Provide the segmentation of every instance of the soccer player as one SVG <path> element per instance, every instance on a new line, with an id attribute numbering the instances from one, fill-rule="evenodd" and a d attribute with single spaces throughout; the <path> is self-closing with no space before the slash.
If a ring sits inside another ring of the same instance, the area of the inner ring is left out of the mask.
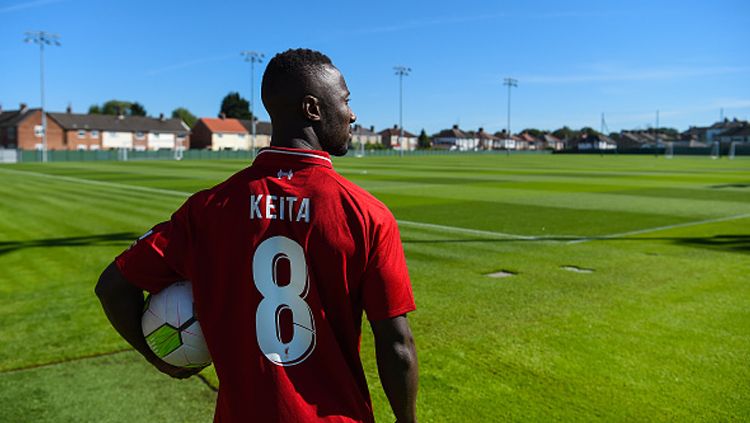
<path id="1" fill-rule="evenodd" d="M 406 314 L 416 309 L 396 221 L 385 205 L 335 172 L 329 155 L 344 156 L 351 138 L 351 124 L 357 119 L 349 106 L 349 92 L 341 73 L 324 54 L 303 48 L 279 53 L 269 62 L 262 81 L 262 99 L 274 125 L 271 147 L 260 151 L 253 164 L 213 188 L 193 194 L 166 222 L 157 225 L 107 267 L 95 287 L 105 312 L 115 329 L 158 370 L 177 378 L 188 377 L 197 370 L 174 367 L 158 359 L 145 343 L 140 326 L 144 291 L 156 292 L 179 280 L 192 280 L 195 307 L 220 383 L 214 421 L 229 422 L 373 421 L 372 406 L 359 354 L 362 315 L 365 311 L 375 338 L 376 358 L 383 389 L 399 422 L 415 421 L 418 373 L 415 347 Z"/>

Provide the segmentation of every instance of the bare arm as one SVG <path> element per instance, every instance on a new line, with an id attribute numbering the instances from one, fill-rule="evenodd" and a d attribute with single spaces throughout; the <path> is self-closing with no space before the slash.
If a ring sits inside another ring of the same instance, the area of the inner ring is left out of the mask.
<path id="1" fill-rule="evenodd" d="M 416 401 L 418 386 L 418 366 L 415 346 L 411 330 L 405 314 L 394 318 L 371 322 L 375 340 L 376 356 L 381 383 L 395 415 L 398 423 L 416 422 Z"/>
<path id="2" fill-rule="evenodd" d="M 110 322 L 121 336 L 150 363 L 160 371 L 176 378 L 185 378 L 197 373 L 201 369 L 191 369 L 172 366 L 158 358 L 148 346 L 142 333 L 141 322 L 144 304 L 143 291 L 126 280 L 115 264 L 111 263 L 102 273 L 96 286 L 95 291 Z"/>

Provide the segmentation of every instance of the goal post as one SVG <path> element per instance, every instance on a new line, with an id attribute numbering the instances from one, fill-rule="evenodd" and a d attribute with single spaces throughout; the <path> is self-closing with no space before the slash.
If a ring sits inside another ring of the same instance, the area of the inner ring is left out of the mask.
<path id="1" fill-rule="evenodd" d="M 728 154 L 728 159 L 734 159 L 736 154 L 736 147 L 738 143 L 737 141 L 734 141 L 730 143 Z"/>
<path id="2" fill-rule="evenodd" d="M 718 141 L 714 141 L 712 144 L 711 148 L 710 155 L 712 159 L 716 159 L 720 158 L 720 144 Z"/>
<path id="3" fill-rule="evenodd" d="M 667 142 L 665 145 L 665 158 L 670 159 L 674 157 L 674 147 L 673 142 Z"/>

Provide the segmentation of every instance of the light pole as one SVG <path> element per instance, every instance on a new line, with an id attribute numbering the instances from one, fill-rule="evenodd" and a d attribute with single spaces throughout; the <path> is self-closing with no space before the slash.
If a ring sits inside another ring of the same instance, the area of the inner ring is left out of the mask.
<path id="1" fill-rule="evenodd" d="M 252 156 L 255 157 L 256 153 L 256 118 L 254 114 L 254 67 L 255 63 L 262 63 L 265 54 L 259 52 L 246 50 L 240 53 L 244 57 L 245 61 L 251 63 L 251 96 L 250 100 L 251 126 L 252 136 L 251 134 L 252 150 Z"/>
<path id="2" fill-rule="evenodd" d="M 40 45 L 40 83 L 41 105 L 42 137 L 42 162 L 47 162 L 47 125 L 45 107 L 44 80 L 44 49 L 45 45 L 52 45 L 59 46 L 61 45 L 59 41 L 60 36 L 42 31 L 34 31 L 30 32 L 26 32 L 24 42 L 29 43 L 34 43 Z"/>
<path id="3" fill-rule="evenodd" d="M 394 67 L 395 74 L 399 76 L 399 123 L 400 131 L 399 136 L 400 154 L 403 158 L 404 151 L 403 138 L 404 129 L 403 128 L 403 77 L 409 75 L 411 71 L 411 68 L 403 66 L 398 66 Z"/>
<path id="4" fill-rule="evenodd" d="M 518 87 L 518 80 L 509 77 L 504 79 L 503 85 L 508 86 L 508 96 L 507 119 L 507 138 L 506 142 L 511 139 L 511 95 L 511 87 Z M 509 155 L 509 149 L 506 144 L 506 151 Z"/>

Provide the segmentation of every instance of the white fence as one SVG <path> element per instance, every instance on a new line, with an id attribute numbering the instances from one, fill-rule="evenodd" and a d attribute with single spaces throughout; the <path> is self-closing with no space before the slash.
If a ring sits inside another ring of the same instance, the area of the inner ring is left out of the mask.
<path id="1" fill-rule="evenodd" d="M 16 163 L 18 160 L 18 151 L 14 149 L 0 149 L 0 163 Z"/>

